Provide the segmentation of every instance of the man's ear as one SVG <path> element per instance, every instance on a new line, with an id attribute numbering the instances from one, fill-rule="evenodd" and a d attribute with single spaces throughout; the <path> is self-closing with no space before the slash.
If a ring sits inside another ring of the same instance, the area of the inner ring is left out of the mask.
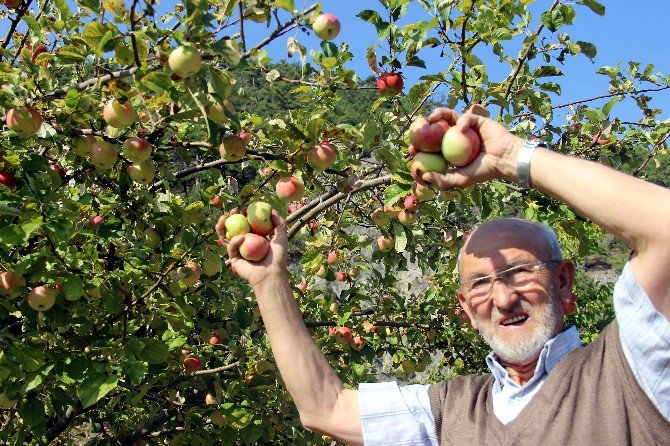
<path id="1" fill-rule="evenodd" d="M 478 328 L 476 320 L 473 316 L 473 313 L 471 308 L 469 304 L 463 295 L 459 290 L 458 295 L 458 299 L 462 309 L 463 309 L 468 316 L 471 324 L 474 329 L 478 330 Z"/>
<path id="2" fill-rule="evenodd" d="M 561 301 L 564 310 L 564 314 L 569 315 L 575 313 L 577 308 L 576 303 L 576 296 L 573 291 L 575 276 L 575 267 L 571 260 L 564 260 L 559 265 L 556 272 L 556 285 L 555 289 Z"/>

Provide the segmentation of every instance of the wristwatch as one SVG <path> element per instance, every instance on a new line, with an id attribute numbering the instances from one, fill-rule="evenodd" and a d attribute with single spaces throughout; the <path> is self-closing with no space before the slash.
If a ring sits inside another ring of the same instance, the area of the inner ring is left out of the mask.
<path id="1" fill-rule="evenodd" d="M 517 163 L 517 184 L 521 190 L 526 190 L 531 188 L 530 181 L 530 165 L 533 154 L 537 147 L 550 148 L 546 143 L 536 140 L 526 140 L 519 152 Z"/>

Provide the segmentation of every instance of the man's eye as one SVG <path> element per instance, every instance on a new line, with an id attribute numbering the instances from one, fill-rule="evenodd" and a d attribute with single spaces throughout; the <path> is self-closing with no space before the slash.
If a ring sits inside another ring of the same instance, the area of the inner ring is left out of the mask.
<path id="1" fill-rule="evenodd" d="M 483 278 L 475 280 L 471 283 L 471 288 L 474 290 L 487 288 L 491 282 L 491 278 Z"/>

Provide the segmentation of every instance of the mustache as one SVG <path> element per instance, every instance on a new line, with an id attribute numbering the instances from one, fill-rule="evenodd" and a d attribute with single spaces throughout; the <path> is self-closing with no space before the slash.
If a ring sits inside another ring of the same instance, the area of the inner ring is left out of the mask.
<path id="1" fill-rule="evenodd" d="M 494 306 L 491 312 L 491 319 L 496 325 L 503 319 L 515 313 L 524 313 L 527 315 L 531 315 L 533 312 L 533 308 L 531 304 L 523 300 L 519 300 L 512 307 L 504 309 L 499 308 Z"/>

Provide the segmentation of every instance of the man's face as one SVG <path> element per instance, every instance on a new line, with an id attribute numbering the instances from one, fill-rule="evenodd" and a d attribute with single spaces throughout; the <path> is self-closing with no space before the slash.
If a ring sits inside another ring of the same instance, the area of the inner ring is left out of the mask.
<path id="1" fill-rule="evenodd" d="M 488 300 L 474 304 L 469 303 L 467 294 L 459 291 L 459 301 L 470 317 L 474 328 L 478 329 L 484 340 L 503 361 L 508 363 L 523 364 L 536 361 L 545 343 L 561 331 L 563 326 L 564 309 L 561 297 L 566 294 L 557 288 L 559 284 L 556 273 L 557 265 L 553 264 L 535 271 L 528 282 L 518 289 L 499 279 L 493 282 Z M 494 238 L 484 236 L 468 242 L 467 248 L 461 258 L 461 270 L 463 282 L 482 277 L 522 265 L 535 265 L 551 259 L 545 257 L 549 255 L 531 247 L 522 236 L 514 234 L 495 234 Z"/>

